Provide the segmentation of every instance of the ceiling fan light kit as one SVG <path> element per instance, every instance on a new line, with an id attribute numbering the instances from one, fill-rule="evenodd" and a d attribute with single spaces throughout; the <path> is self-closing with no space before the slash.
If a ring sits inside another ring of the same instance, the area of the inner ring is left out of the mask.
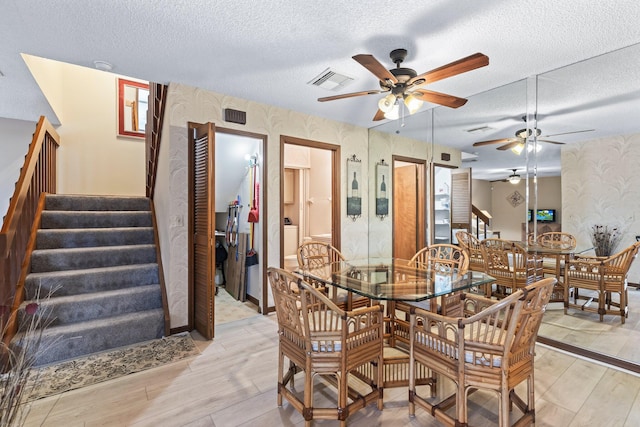
<path id="1" fill-rule="evenodd" d="M 318 98 L 320 102 L 388 92 L 383 98 L 378 101 L 378 110 L 373 119 L 375 121 L 385 119 L 399 119 L 402 108 L 406 107 L 410 115 L 414 114 L 421 108 L 425 101 L 453 108 L 458 108 L 466 103 L 466 99 L 420 88 L 424 84 L 431 83 L 489 65 L 489 58 L 481 53 L 477 53 L 419 75 L 412 69 L 399 66 L 407 56 L 407 49 L 396 49 L 390 52 L 390 59 L 396 64 L 396 68 L 388 70 L 372 55 L 360 54 L 351 57 L 378 78 L 380 89 L 350 93 L 326 97 Z"/>
<path id="2" fill-rule="evenodd" d="M 507 179 L 510 183 L 514 185 L 518 184 L 521 180 L 521 179 L 520 175 L 516 173 L 516 169 L 513 169 L 513 174 L 508 177 Z"/>

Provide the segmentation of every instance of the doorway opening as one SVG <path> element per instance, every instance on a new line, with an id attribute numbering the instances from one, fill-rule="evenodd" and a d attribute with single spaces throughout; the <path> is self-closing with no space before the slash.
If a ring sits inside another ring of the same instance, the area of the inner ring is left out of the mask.
<path id="1" fill-rule="evenodd" d="M 280 226 L 280 264 L 283 268 L 291 270 L 297 267 L 297 247 L 307 240 L 316 240 L 328 243 L 340 249 L 340 207 L 339 182 L 340 170 L 339 163 L 341 146 L 291 137 L 283 136 L 281 140 L 281 195 L 280 214 L 282 219 Z"/>
<path id="2" fill-rule="evenodd" d="M 268 299 L 266 277 L 266 211 L 263 207 L 266 199 L 266 187 L 260 183 L 266 182 L 266 136 L 247 132 L 215 127 L 212 123 L 203 124 L 189 123 L 189 218 L 188 222 L 189 254 L 189 327 L 195 329 L 208 339 L 214 337 L 214 324 L 235 320 L 262 312 L 267 313 Z M 223 301 L 236 305 L 227 310 Z M 255 220 L 249 221 L 251 212 Z"/>

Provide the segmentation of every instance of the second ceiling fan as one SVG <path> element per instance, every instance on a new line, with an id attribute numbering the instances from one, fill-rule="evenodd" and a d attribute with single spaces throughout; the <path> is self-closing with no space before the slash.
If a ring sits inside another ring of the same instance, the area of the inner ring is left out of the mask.
<path id="1" fill-rule="evenodd" d="M 375 121 L 381 120 L 385 118 L 392 119 L 398 118 L 401 102 L 405 105 L 411 114 L 418 110 L 424 101 L 446 106 L 453 108 L 457 108 L 467 103 L 466 99 L 420 88 L 426 84 L 431 83 L 488 65 L 489 59 L 485 54 L 477 53 L 424 73 L 418 75 L 415 70 L 399 66 L 407 56 L 407 49 L 395 49 L 390 54 L 392 61 L 396 64 L 396 68 L 388 70 L 372 55 L 364 54 L 355 55 L 351 57 L 366 68 L 379 79 L 380 89 L 350 93 L 326 97 L 318 98 L 320 102 L 388 92 L 388 95 L 381 99 L 378 104 L 379 108 L 373 119 Z"/>
<path id="2" fill-rule="evenodd" d="M 535 130 L 537 137 L 541 135 L 541 130 L 538 128 L 532 129 L 524 128 L 516 131 L 514 137 L 508 138 L 503 138 L 477 142 L 472 145 L 476 147 L 495 144 L 504 144 L 495 148 L 502 151 L 510 149 L 519 155 L 525 147 L 527 138 L 532 135 Z M 573 131 L 542 136 L 545 138 L 548 137 L 595 131 L 592 129 L 586 129 L 584 130 Z M 538 142 L 542 142 L 560 145 L 564 145 L 566 143 L 544 139 L 537 139 Z M 526 117 L 522 117 L 523 120 L 526 124 Z"/>

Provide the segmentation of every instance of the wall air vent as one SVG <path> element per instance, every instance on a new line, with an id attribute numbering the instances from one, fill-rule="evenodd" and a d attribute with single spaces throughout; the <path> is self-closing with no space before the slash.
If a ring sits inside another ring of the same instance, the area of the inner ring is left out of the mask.
<path id="1" fill-rule="evenodd" d="M 348 76 L 337 72 L 327 68 L 321 73 L 317 76 L 308 82 L 308 84 L 320 87 L 327 90 L 335 91 L 340 89 L 346 86 L 354 80 L 354 78 Z"/>
<path id="2" fill-rule="evenodd" d="M 240 124 L 245 125 L 246 123 L 246 112 L 232 109 L 224 109 L 224 120 L 228 122 Z"/>

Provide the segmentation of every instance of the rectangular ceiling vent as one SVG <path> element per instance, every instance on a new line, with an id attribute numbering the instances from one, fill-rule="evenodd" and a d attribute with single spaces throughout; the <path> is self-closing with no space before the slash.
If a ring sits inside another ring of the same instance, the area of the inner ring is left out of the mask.
<path id="1" fill-rule="evenodd" d="M 468 153 L 463 151 L 462 153 L 461 151 L 461 161 L 464 162 L 474 162 L 478 160 L 478 155 L 476 154 Z"/>
<path id="2" fill-rule="evenodd" d="M 465 131 L 469 133 L 480 133 L 489 131 L 495 129 L 489 126 L 485 125 L 484 126 L 476 127 L 477 128 L 466 129 Z"/>
<path id="3" fill-rule="evenodd" d="M 307 83 L 309 84 L 320 87 L 327 90 L 335 91 L 340 89 L 346 86 L 355 79 L 348 76 L 337 72 L 327 68 L 321 73 Z"/>

